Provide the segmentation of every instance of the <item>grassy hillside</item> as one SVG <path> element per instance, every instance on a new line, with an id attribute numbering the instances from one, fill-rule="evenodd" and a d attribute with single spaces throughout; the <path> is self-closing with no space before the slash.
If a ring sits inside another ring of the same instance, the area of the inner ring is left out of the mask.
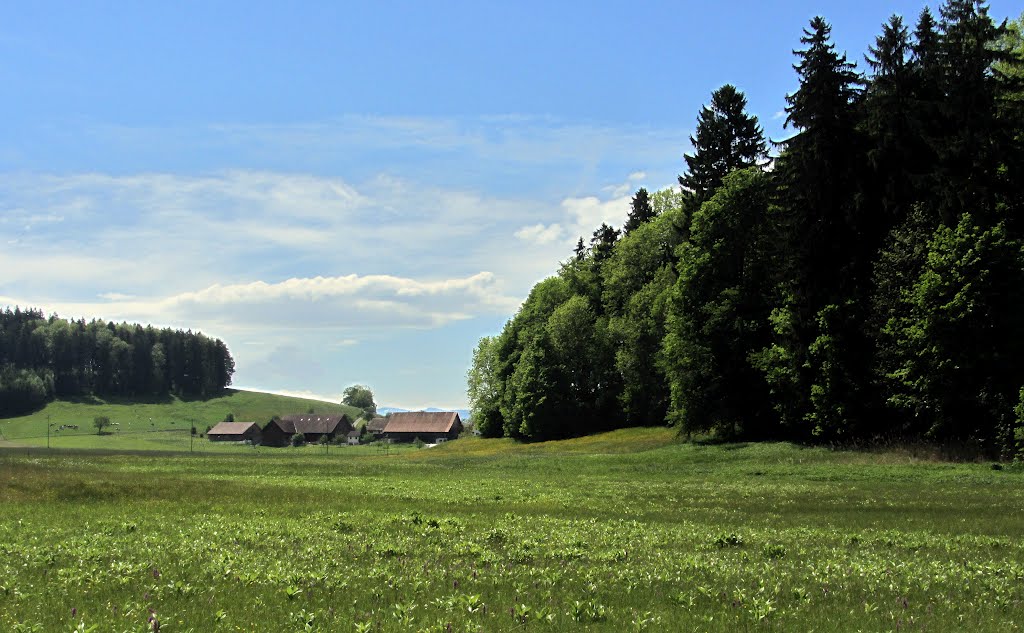
<path id="1" fill-rule="evenodd" d="M 0 630 L 68 631 L 96 627 L 97 631 L 151 630 L 153 617 L 168 631 L 722 631 L 1020 631 L 1024 609 L 1024 470 L 1014 464 L 995 471 L 987 464 L 920 461 L 906 453 L 856 453 L 778 444 L 704 446 L 678 443 L 663 429 L 635 429 L 562 442 L 518 446 L 502 440 L 467 439 L 389 457 L 332 450 L 330 454 L 287 450 L 201 455 L 114 455 L 0 450 L 0 516 L 15 517 L 0 523 Z"/>
<path id="2" fill-rule="evenodd" d="M 194 424 L 201 433 L 232 412 L 236 421 L 254 421 L 263 426 L 272 416 L 306 412 L 311 409 L 318 413 L 347 414 L 354 419 L 361 413 L 353 407 L 313 400 L 255 392 L 227 390 L 225 395 L 207 400 L 185 400 L 174 398 L 163 400 L 111 400 L 53 401 L 42 410 L 25 416 L 0 419 L 0 445 L 47 446 L 47 421 L 51 425 L 49 442 L 52 448 L 85 448 L 187 450 L 189 445 L 189 430 Z M 98 416 L 107 416 L 116 425 L 108 429 L 109 433 L 98 437 L 92 421 Z M 59 427 L 77 424 L 78 430 Z"/>

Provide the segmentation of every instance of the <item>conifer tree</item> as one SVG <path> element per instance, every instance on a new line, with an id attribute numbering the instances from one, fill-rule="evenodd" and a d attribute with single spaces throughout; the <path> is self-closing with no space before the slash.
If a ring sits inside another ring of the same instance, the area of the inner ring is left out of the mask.
<path id="1" fill-rule="evenodd" d="M 683 188 L 692 198 L 690 206 L 693 210 L 710 197 L 721 184 L 724 177 L 732 171 L 756 165 L 767 156 L 766 142 L 756 116 L 746 113 L 747 99 L 734 85 L 726 84 L 713 92 L 710 106 L 704 106 L 699 115 L 695 135 L 690 137 L 694 150 L 693 154 L 683 154 L 688 169 L 687 173 L 679 176 L 679 181 Z"/>
<path id="2" fill-rule="evenodd" d="M 868 157 L 872 174 L 873 191 L 869 192 L 869 204 L 879 205 L 881 211 L 878 224 L 874 227 L 876 235 L 881 235 L 895 224 L 901 222 L 915 198 L 912 175 L 923 149 L 917 127 L 915 79 L 910 59 L 910 44 L 908 31 L 900 16 L 894 15 L 886 24 L 865 58 L 872 72 L 865 94 L 863 126 L 870 142 Z"/>
<path id="3" fill-rule="evenodd" d="M 943 101 L 942 78 L 943 72 L 940 60 L 940 37 L 937 24 L 929 8 L 925 7 L 921 12 L 911 42 L 911 65 L 913 92 L 912 111 L 917 114 L 912 118 L 913 132 L 919 150 L 913 163 L 907 167 L 913 174 L 914 187 L 919 191 L 932 192 L 936 187 L 937 146 L 940 138 L 945 132 L 940 113 Z M 928 205 L 929 210 L 937 211 L 933 205 Z"/>
<path id="4" fill-rule="evenodd" d="M 655 215 L 648 192 L 645 188 L 640 188 L 632 199 L 630 211 L 622 230 L 623 236 L 629 233 L 641 225 L 653 219 Z"/>
<path id="5" fill-rule="evenodd" d="M 861 316 L 848 310 L 861 305 L 875 245 L 861 237 L 869 225 L 855 201 L 864 147 L 857 129 L 857 103 L 861 79 L 845 55 L 839 55 L 830 40 L 831 27 L 822 17 L 815 17 L 801 39 L 806 48 L 794 52 L 800 60 L 794 66 L 801 82 L 797 91 L 787 97 L 787 124 L 798 128 L 798 133 L 784 142 L 776 173 L 780 187 L 778 224 L 782 227 L 782 241 L 779 245 L 780 305 L 772 318 L 777 340 L 758 356 L 758 363 L 780 396 L 775 405 L 790 433 L 798 437 L 835 435 L 835 431 L 845 427 L 862 401 L 858 392 L 866 379 L 868 362 L 859 333 L 845 331 L 858 325 Z M 845 343 L 839 351 L 833 346 L 837 339 Z M 838 410 L 844 412 L 840 419 L 833 416 Z M 844 318 L 827 317 L 838 312 Z"/>
<path id="6" fill-rule="evenodd" d="M 942 92 L 941 123 L 945 133 L 935 140 L 935 149 L 939 158 L 938 184 L 941 197 L 939 202 L 942 221 L 949 226 L 957 224 L 960 213 L 969 212 L 983 225 L 993 225 L 1001 218 L 994 216 L 997 202 L 1020 188 L 1015 178 L 1006 178 L 1005 167 L 1019 153 L 1011 131 L 999 109 L 1004 91 L 1004 74 L 994 71 L 999 62 L 1014 62 L 1012 54 L 999 45 L 1007 33 L 1006 23 L 997 26 L 989 16 L 987 3 L 977 0 L 947 0 L 940 8 L 940 33 L 938 51 L 942 70 L 941 85 Z"/>
<path id="7" fill-rule="evenodd" d="M 586 248 L 582 236 L 580 236 L 578 240 L 577 244 L 574 249 L 574 253 L 575 261 L 580 262 L 585 258 L 586 252 Z"/>

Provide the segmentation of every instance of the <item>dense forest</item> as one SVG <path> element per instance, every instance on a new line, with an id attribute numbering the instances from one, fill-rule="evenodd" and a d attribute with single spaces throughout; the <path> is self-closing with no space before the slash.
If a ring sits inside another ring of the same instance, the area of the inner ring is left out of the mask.
<path id="1" fill-rule="evenodd" d="M 866 74 L 833 47 L 827 21 L 813 18 L 794 52 L 799 88 L 787 97 L 786 124 L 795 133 L 779 143 L 768 142 L 742 91 L 723 85 L 700 111 L 678 190 L 636 191 L 626 223 L 620 228 L 603 225 L 564 262 L 557 274 L 537 284 L 500 334 L 479 340 L 468 377 L 473 418 L 484 435 L 539 440 L 573 436 L 617 427 L 668 423 L 687 433 L 711 433 L 724 438 L 849 442 L 894 437 L 972 443 L 991 454 L 1016 455 L 1024 445 L 1024 51 L 1020 21 L 996 23 L 984 1 L 946 0 L 934 14 L 926 7 L 912 26 L 893 15 L 865 55 Z"/>
<path id="2" fill-rule="evenodd" d="M 56 316 L 44 317 L 41 311 L 8 308 L 0 312 L 0 415 L 20 414 L 39 407 L 55 397 L 110 396 L 166 396 L 170 394 L 192 397 L 206 397 L 218 393 L 230 384 L 234 369 L 234 362 L 225 344 L 199 333 L 123 323 L 61 319 Z"/>

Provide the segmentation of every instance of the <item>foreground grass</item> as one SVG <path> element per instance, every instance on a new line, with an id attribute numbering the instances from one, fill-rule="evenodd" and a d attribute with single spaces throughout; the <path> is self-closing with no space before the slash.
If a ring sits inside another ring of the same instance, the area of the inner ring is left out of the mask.
<path id="1" fill-rule="evenodd" d="M 225 418 L 231 412 L 237 421 L 255 421 L 262 426 L 274 415 L 304 413 L 311 409 L 319 413 L 332 414 L 347 413 L 353 420 L 361 414 L 357 409 L 339 404 L 257 392 L 227 390 L 224 395 L 206 400 L 183 400 L 175 397 L 161 400 L 113 400 L 88 399 L 77 401 L 53 401 L 41 410 L 28 415 L 11 418 L 0 418 L 0 446 L 46 446 L 48 441 L 53 448 L 86 448 L 124 450 L 178 450 L 233 451 L 222 445 L 211 446 L 206 440 L 190 442 L 190 428 L 194 425 L 201 433 Z M 115 425 L 102 435 L 97 435 L 92 421 L 99 416 L 107 416 Z M 47 423 L 52 425 L 47 439 Z M 65 428 L 74 424 L 78 429 Z"/>
<path id="2" fill-rule="evenodd" d="M 560 443 L 517 445 L 498 440 L 466 440 L 396 456 L 274 452 L 163 457 L 124 455 L 0 455 L 0 631 L 68 631 L 96 626 L 98 631 L 143 631 L 158 619 L 161 631 L 677 631 L 1016 631 L 1024 624 L 1024 473 L 1013 467 L 997 471 L 984 464 L 921 463 L 903 455 L 838 452 L 782 444 L 704 446 L 675 444 L 667 430 L 636 429 Z"/>

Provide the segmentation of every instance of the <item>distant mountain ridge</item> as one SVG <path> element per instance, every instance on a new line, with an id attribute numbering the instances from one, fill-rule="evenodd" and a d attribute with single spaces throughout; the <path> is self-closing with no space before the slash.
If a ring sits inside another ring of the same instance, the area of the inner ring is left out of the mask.
<path id="1" fill-rule="evenodd" d="M 422 409 L 417 409 L 420 411 L 432 412 L 453 411 L 457 412 L 462 420 L 468 420 L 470 417 L 470 410 L 466 409 L 449 409 L 443 408 L 429 407 Z M 383 406 L 385 407 L 378 407 L 377 412 L 382 415 L 386 415 L 390 413 L 401 412 L 408 412 L 412 410 L 396 407 Z"/>

